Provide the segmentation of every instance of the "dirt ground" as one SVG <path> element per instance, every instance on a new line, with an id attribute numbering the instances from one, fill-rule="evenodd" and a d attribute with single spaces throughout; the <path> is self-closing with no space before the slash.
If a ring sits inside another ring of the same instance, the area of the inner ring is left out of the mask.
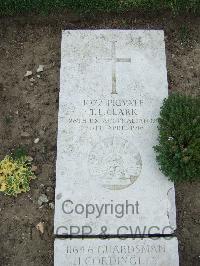
<path id="1" fill-rule="evenodd" d="M 143 28 L 148 29 L 164 29 L 166 38 L 167 65 L 170 91 L 181 91 L 188 94 L 200 95 L 200 18 L 190 17 L 178 17 L 174 18 L 168 13 L 147 15 L 132 12 L 120 15 L 112 14 L 85 18 L 69 12 L 58 14 L 52 14 L 47 17 L 37 16 L 5 18 L 0 18 L 0 142 L 1 146 L 0 153 L 0 159 L 17 147 L 26 147 L 28 154 L 34 158 L 34 163 L 38 168 L 36 173 L 38 178 L 31 183 L 31 189 L 29 193 L 12 198 L 0 194 L 0 266 L 45 266 L 53 265 L 53 211 L 47 202 L 41 209 L 38 204 L 38 198 L 42 193 L 46 194 L 50 202 L 54 202 L 57 121 L 59 88 L 61 29 L 81 29 L 110 28 L 133 29 Z M 176 186 L 176 197 L 178 226 L 177 235 L 179 240 L 180 266 L 196 266 L 200 264 L 200 183 L 191 183 Z M 44 222 L 44 235 L 39 234 L 35 226 L 40 222 Z M 38 78 L 36 75 L 36 70 L 39 64 L 45 65 L 45 70 Z M 27 70 L 33 71 L 34 83 L 24 76 Z M 33 143 L 35 138 L 41 139 L 38 144 Z M 24 132 L 30 135 L 25 137 Z"/>

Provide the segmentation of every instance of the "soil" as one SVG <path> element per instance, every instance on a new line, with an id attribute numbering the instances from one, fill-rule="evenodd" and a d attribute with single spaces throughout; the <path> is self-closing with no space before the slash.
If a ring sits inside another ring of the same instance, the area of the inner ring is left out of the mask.
<path id="1" fill-rule="evenodd" d="M 29 193 L 13 198 L 0 194 L 0 265 L 5 266 L 45 266 L 53 265 L 53 211 L 47 202 L 40 208 L 38 204 L 38 199 L 41 194 L 46 194 L 50 202 L 54 201 L 57 124 L 58 109 L 61 29 L 85 29 L 108 28 L 137 29 L 141 28 L 150 29 L 164 29 L 166 38 L 166 47 L 169 87 L 170 91 L 181 91 L 187 94 L 200 95 L 200 18 L 191 16 L 174 18 L 171 14 L 163 13 L 146 15 L 141 13 L 132 12 L 121 14 L 103 14 L 93 17 L 85 17 L 66 11 L 59 14 L 52 14 L 47 17 L 34 15 L 30 16 L 0 18 L 0 142 L 1 146 L 0 153 L 0 160 L 17 147 L 25 147 L 37 167 L 36 173 L 38 178 L 31 183 L 31 189 Z M 200 183 L 195 183 L 176 185 L 176 199 L 178 228 L 176 234 L 179 240 L 180 266 L 196 266 L 200 264 Z M 40 222 L 44 222 L 44 234 L 39 233 L 35 226 Z M 44 71 L 37 78 L 36 69 L 41 64 L 45 66 Z M 27 70 L 33 71 L 33 80 L 24 77 Z M 40 139 L 38 144 L 33 143 L 36 138 Z"/>

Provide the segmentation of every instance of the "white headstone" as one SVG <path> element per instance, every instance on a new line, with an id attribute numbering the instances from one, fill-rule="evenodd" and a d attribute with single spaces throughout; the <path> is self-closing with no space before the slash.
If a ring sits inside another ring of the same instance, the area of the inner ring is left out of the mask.
<path id="1" fill-rule="evenodd" d="M 145 234 L 159 234 L 171 233 L 176 227 L 174 187 L 159 170 L 153 149 L 158 135 L 157 128 L 157 120 L 163 99 L 168 96 L 168 90 L 164 38 L 163 31 L 122 30 L 82 30 L 68 31 L 62 33 L 60 85 L 60 96 L 57 155 L 55 213 L 55 234 L 88 234 L 97 235 L 103 233 L 116 235 L 121 234 L 137 234 L 141 232 Z"/>
<path id="2" fill-rule="evenodd" d="M 141 266 L 179 266 L 178 249 L 178 243 L 176 238 L 172 238 L 169 240 L 162 238 L 155 240 L 149 239 L 129 239 L 131 238 L 125 240 L 113 239 L 102 240 L 98 239 L 72 239 L 74 240 L 66 239 L 59 239 L 55 240 L 55 251 L 54 249 L 55 256 L 54 265 L 57 266 L 101 266 L 105 265 L 114 266 L 134 266 L 132 265 Z"/>

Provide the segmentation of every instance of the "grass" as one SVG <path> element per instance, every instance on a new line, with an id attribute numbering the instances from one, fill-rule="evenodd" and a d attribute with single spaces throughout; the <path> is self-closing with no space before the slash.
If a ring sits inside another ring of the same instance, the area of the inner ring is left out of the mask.
<path id="1" fill-rule="evenodd" d="M 66 8 L 78 11 L 84 13 L 93 13 L 101 11 L 105 12 L 116 11 L 120 12 L 129 10 L 134 9 L 142 9 L 146 11 L 158 10 L 167 9 L 171 10 L 173 13 L 177 14 L 183 12 L 187 13 L 200 14 L 200 0 L 0 0 L 0 15 L 7 15 L 22 14 L 31 12 L 42 13 L 47 13 L 53 10 L 56 10 Z"/>

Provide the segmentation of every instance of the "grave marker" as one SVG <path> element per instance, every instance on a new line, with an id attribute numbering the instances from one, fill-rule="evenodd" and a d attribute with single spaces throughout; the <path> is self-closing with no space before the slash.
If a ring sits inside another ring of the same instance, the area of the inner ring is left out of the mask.
<path id="1" fill-rule="evenodd" d="M 153 148 L 157 140 L 157 120 L 162 102 L 168 93 L 164 38 L 163 31 L 135 31 L 100 30 L 96 31 L 63 31 L 61 54 L 60 94 L 56 178 L 55 225 L 54 231 L 57 236 L 73 236 L 73 240 L 60 238 L 55 240 L 55 266 L 96 265 L 141 265 L 145 266 L 168 265 L 178 266 L 178 245 L 176 237 L 151 239 L 151 235 L 171 235 L 176 228 L 176 219 L 174 186 L 161 173 L 156 162 Z M 116 238 L 108 239 L 98 239 L 99 235 L 111 235 Z M 86 235 L 94 237 L 83 239 L 79 238 Z"/>
<path id="2" fill-rule="evenodd" d="M 80 235 L 85 234 L 98 235 L 102 233 L 114 235 L 129 235 L 142 233 L 146 235 L 172 233 L 176 227 L 174 187 L 160 171 L 156 162 L 153 148 L 157 140 L 157 120 L 163 99 L 167 96 L 168 92 L 164 37 L 163 31 L 101 30 L 94 31 L 86 30 L 68 31 L 63 31 L 61 53 L 60 92 L 57 156 L 56 180 L 55 221 L 55 234 L 60 235 L 67 234 Z"/>
<path id="3" fill-rule="evenodd" d="M 105 240 L 95 239 L 83 239 L 85 240 L 77 239 L 69 240 L 57 239 L 55 242 L 55 259 L 54 266 L 72 266 L 85 266 L 90 265 L 97 266 L 101 265 L 124 266 L 131 266 L 135 265 L 140 266 L 179 266 L 178 249 L 178 243 L 176 239 L 172 238 L 169 240 L 162 238 L 155 240 L 147 238 L 143 239 L 127 239 L 123 241 L 118 239 L 109 239 Z"/>

